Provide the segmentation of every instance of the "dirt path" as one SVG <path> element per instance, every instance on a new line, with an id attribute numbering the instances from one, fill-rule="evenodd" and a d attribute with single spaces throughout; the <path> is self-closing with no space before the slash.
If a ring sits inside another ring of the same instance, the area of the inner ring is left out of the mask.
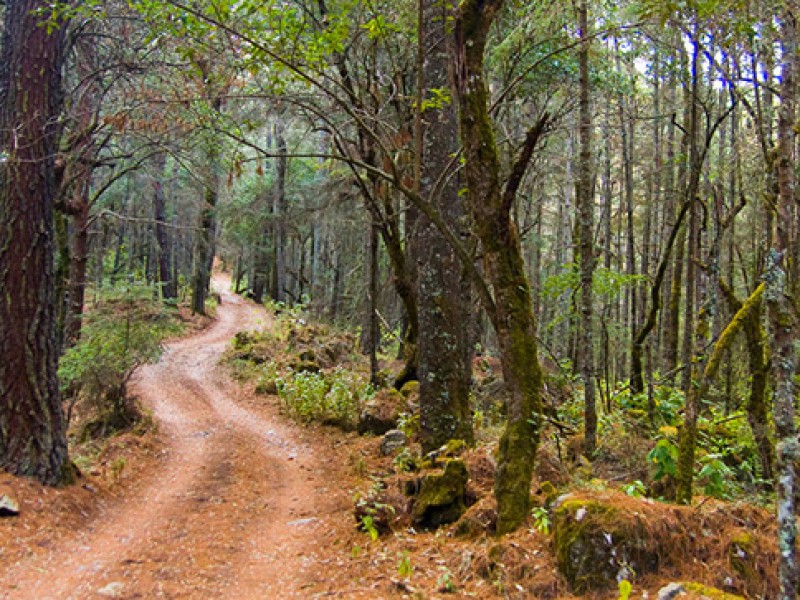
<path id="1" fill-rule="evenodd" d="M 156 474 L 109 509 L 88 528 L 60 541 L 49 551 L 13 566 L 0 577 L 0 597 L 18 599 L 117 597 L 124 598 L 281 598 L 336 594 L 324 573 L 336 569 L 336 556 L 345 553 L 336 540 L 349 506 L 348 491 L 338 486 L 336 474 L 341 465 L 329 442 L 311 439 L 310 433 L 285 425 L 268 407 L 256 405 L 216 367 L 221 353 L 236 331 L 266 325 L 266 311 L 221 289 L 222 299 L 215 322 L 209 329 L 170 345 L 159 363 L 141 370 L 134 390 L 153 411 L 169 444 Z"/>

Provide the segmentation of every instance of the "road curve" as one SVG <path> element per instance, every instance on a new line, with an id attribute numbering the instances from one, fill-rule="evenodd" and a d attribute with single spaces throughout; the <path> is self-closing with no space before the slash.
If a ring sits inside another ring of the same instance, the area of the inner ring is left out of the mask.
<path id="1" fill-rule="evenodd" d="M 133 390 L 154 413 L 169 444 L 158 472 L 148 476 L 142 486 L 112 506 L 86 530 L 56 544 L 52 550 L 13 567 L 0 580 L 14 583 L 12 592 L 3 584 L 0 596 L 8 599 L 159 598 L 307 598 L 314 593 L 325 593 L 326 584 L 315 568 L 334 552 L 327 544 L 336 544 L 325 518 L 338 518 L 346 508 L 346 493 L 328 479 L 335 470 L 335 458 L 307 441 L 308 437 L 251 403 L 239 402 L 242 391 L 217 368 L 221 353 L 236 331 L 266 326 L 269 318 L 263 308 L 220 289 L 222 300 L 215 323 L 202 332 L 170 344 L 159 363 L 140 369 Z"/>

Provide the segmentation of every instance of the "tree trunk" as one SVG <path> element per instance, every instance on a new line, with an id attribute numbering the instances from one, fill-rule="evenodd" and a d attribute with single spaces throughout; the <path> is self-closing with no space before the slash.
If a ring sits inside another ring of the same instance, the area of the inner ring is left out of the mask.
<path id="1" fill-rule="evenodd" d="M 469 399 L 472 354 L 469 344 L 471 313 L 470 283 L 466 281 L 457 256 L 437 227 L 422 215 L 417 236 L 419 328 L 425 334 L 419 338 L 420 424 L 420 439 L 424 453 L 433 450 L 454 438 L 473 443 L 472 420 Z M 440 108 L 431 107 L 423 112 L 424 143 L 421 164 L 420 192 L 456 230 L 463 230 L 464 218 L 463 200 L 459 194 L 460 180 L 451 173 L 451 156 L 457 152 L 458 123 L 455 106 L 448 104 Z M 448 88 L 450 80 L 448 69 L 450 63 L 446 27 L 453 13 L 453 3 L 439 0 L 421 0 L 420 4 L 425 30 L 419 35 L 425 51 L 423 91 L 432 88 Z"/>
<path id="2" fill-rule="evenodd" d="M 89 214 L 90 208 L 88 199 L 89 183 L 85 178 L 92 174 L 88 170 L 75 185 L 74 193 L 76 197 L 72 204 L 71 221 L 73 230 L 71 243 L 68 294 L 69 298 L 65 332 L 65 342 L 68 347 L 78 341 L 82 326 L 87 280 L 87 271 L 89 248 Z"/>
<path id="3" fill-rule="evenodd" d="M 208 148 L 207 153 L 207 163 L 209 171 L 205 185 L 204 200 L 200 210 L 198 229 L 194 252 L 194 267 L 193 286 L 191 304 L 193 312 L 197 314 L 205 314 L 205 304 L 210 288 L 211 271 L 210 267 L 213 262 L 215 230 L 216 226 L 216 207 L 218 199 L 219 175 L 219 151 L 215 148 Z"/>
<path id="4" fill-rule="evenodd" d="M 274 137 L 276 145 L 277 157 L 275 165 L 275 175 L 273 193 L 273 214 L 275 219 L 274 234 L 275 258 L 272 297 L 276 302 L 286 302 L 287 253 L 286 249 L 287 241 L 287 201 L 285 187 L 285 183 L 287 167 L 287 147 L 284 135 L 284 124 L 279 120 L 274 127 Z"/>
<path id="5" fill-rule="evenodd" d="M 588 22 L 588 11 L 587 0 L 581 0 L 578 9 L 578 24 L 582 40 L 579 50 L 579 155 L 578 176 L 576 182 L 576 199 L 579 211 L 580 273 L 581 298 L 580 313 L 580 371 L 584 389 L 584 454 L 591 459 L 595 452 L 597 443 L 597 418 L 595 392 L 593 314 L 593 276 L 595 265 L 594 236 L 594 204 L 592 178 L 592 149 L 591 136 L 592 120 L 590 98 L 589 63 L 589 54 L 591 46 Z"/>
<path id="6" fill-rule="evenodd" d="M 206 131 L 205 148 L 204 148 L 207 172 L 204 184 L 204 201 L 200 209 L 199 220 L 194 249 L 194 268 L 191 304 L 192 312 L 196 314 L 205 314 L 205 302 L 210 291 L 211 271 L 215 252 L 217 203 L 219 198 L 221 155 L 220 142 L 214 130 Z M 222 108 L 222 96 L 218 95 L 212 99 L 211 111 L 213 119 L 220 115 Z M 210 77 L 204 73 L 204 79 L 206 83 L 210 82 Z"/>
<path id="7" fill-rule="evenodd" d="M 0 466 L 15 474 L 32 476 L 47 484 L 58 484 L 70 476 L 64 417 L 60 402 L 57 374 L 58 349 L 55 332 L 53 261 L 54 242 L 53 207 L 56 191 L 54 156 L 56 152 L 57 123 L 61 107 L 61 71 L 63 63 L 64 23 L 54 28 L 41 26 L 50 11 L 50 3 L 34 0 L 7 0 L 0 63 L 0 224 L 0 371 Z"/>
<path id="8" fill-rule="evenodd" d="M 166 220 L 166 207 L 163 181 L 165 177 L 166 157 L 163 153 L 159 153 L 154 157 L 155 177 L 153 184 L 153 207 L 155 223 L 155 235 L 158 248 L 158 275 L 162 298 L 168 301 L 177 298 L 177 283 L 172 276 L 171 259 L 171 243 Z"/>
<path id="9" fill-rule="evenodd" d="M 778 143 L 775 169 L 777 173 L 778 193 L 775 245 L 769 252 L 765 276 L 766 285 L 765 298 L 768 314 L 773 380 L 773 417 L 775 425 L 777 448 L 777 494 L 776 501 L 780 557 L 779 572 L 782 599 L 788 600 L 795 597 L 800 583 L 796 553 L 796 466 L 800 457 L 800 443 L 797 438 L 795 377 L 797 373 L 797 343 L 800 338 L 795 291 L 799 283 L 786 277 L 794 271 L 792 261 L 797 261 L 799 257 L 790 255 L 788 269 L 785 263 L 796 243 L 793 213 L 796 183 L 794 174 L 797 56 L 797 38 L 796 15 L 788 8 L 781 16 L 782 54 L 783 58 L 780 106 L 778 120 Z"/>
<path id="10" fill-rule="evenodd" d="M 455 93 L 459 109 L 460 131 L 465 162 L 465 176 L 468 188 L 467 201 L 477 236 L 482 246 L 484 272 L 494 292 L 494 306 L 485 306 L 497 334 L 503 373 L 509 394 L 507 402 L 507 425 L 500 441 L 495 490 L 498 508 L 498 534 L 512 531 L 524 521 L 530 511 L 530 487 L 534 461 L 540 437 L 542 376 L 537 353 L 536 332 L 530 289 L 523 262 L 519 237 L 511 217 L 512 201 L 502 192 L 499 177 L 500 167 L 494 133 L 488 111 L 488 93 L 483 72 L 483 58 L 489 29 L 503 0 L 463 0 L 458 7 L 455 28 Z"/>
<path id="11" fill-rule="evenodd" d="M 763 302 L 759 302 L 755 309 L 749 313 L 743 325 L 751 377 L 749 395 L 746 408 L 748 420 L 759 455 L 761 467 L 761 479 L 767 481 L 769 486 L 773 485 L 775 472 L 774 448 L 771 436 L 766 397 L 768 382 L 769 361 L 767 357 L 767 336 L 762 324 Z M 731 287 L 720 282 L 720 288 L 732 312 L 736 313 L 741 310 L 742 302 L 735 296 Z"/>
<path id="12" fill-rule="evenodd" d="M 367 251 L 368 292 L 367 305 L 367 312 L 365 321 L 367 350 L 370 361 L 370 380 L 373 385 L 379 386 L 379 367 L 377 355 L 380 343 L 380 326 L 378 318 L 379 272 L 379 242 L 378 225 L 373 213 L 370 228 L 370 232 Z"/>

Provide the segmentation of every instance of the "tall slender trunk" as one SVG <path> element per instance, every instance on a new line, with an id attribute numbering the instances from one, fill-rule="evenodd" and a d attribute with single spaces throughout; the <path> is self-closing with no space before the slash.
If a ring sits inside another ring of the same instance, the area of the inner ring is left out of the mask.
<path id="1" fill-rule="evenodd" d="M 220 158 L 218 149 L 209 146 L 206 157 L 209 171 L 206 178 L 203 204 L 200 210 L 198 229 L 194 252 L 194 270 L 191 306 L 194 313 L 199 314 L 205 314 L 205 303 L 210 289 L 211 269 L 210 269 L 214 254 L 214 241 L 216 234 L 216 210 L 219 194 L 219 180 Z M 214 142 L 209 142 L 212 146 Z"/>
<path id="2" fill-rule="evenodd" d="M 155 233 L 158 255 L 158 276 L 162 298 L 166 300 L 174 300 L 177 296 L 177 283 L 172 276 L 171 257 L 171 244 L 166 215 L 166 203 L 164 189 L 164 183 L 166 164 L 166 157 L 162 152 L 154 156 L 155 178 L 153 184 L 153 211 L 155 222 Z"/>
<path id="3" fill-rule="evenodd" d="M 377 355 L 380 344 L 380 324 L 378 319 L 379 273 L 379 237 L 377 220 L 373 213 L 371 220 L 367 251 L 368 297 L 367 305 L 368 309 L 365 320 L 367 348 L 370 361 L 370 380 L 373 385 L 379 385 L 379 367 Z"/>
<path id="4" fill-rule="evenodd" d="M 800 460 L 800 445 L 797 438 L 797 418 L 795 377 L 797 373 L 797 343 L 800 338 L 796 292 L 800 283 L 787 277 L 795 273 L 794 264 L 800 257 L 790 255 L 796 244 L 793 214 L 795 207 L 796 180 L 794 171 L 795 141 L 797 54 L 798 49 L 796 15 L 788 8 L 781 16 L 782 69 L 781 98 L 778 120 L 778 141 L 775 166 L 779 193 L 775 219 L 777 229 L 774 246 L 769 252 L 765 276 L 767 287 L 765 294 L 768 316 L 772 362 L 773 388 L 773 417 L 775 424 L 777 447 L 777 507 L 778 539 L 780 554 L 779 574 L 782 599 L 788 600 L 795 597 L 800 583 L 796 552 L 797 531 L 795 498 L 797 487 L 796 466 Z"/>
<path id="5" fill-rule="evenodd" d="M 87 281 L 87 272 L 89 248 L 89 216 L 90 208 L 88 200 L 90 170 L 82 175 L 81 180 L 75 183 L 74 193 L 77 197 L 72 206 L 71 218 L 72 230 L 72 236 L 70 248 L 70 261 L 68 294 L 69 298 L 64 340 L 67 345 L 72 345 L 79 339 L 82 325 Z"/>
<path id="6" fill-rule="evenodd" d="M 274 231 L 274 240 L 275 254 L 272 299 L 278 302 L 286 302 L 287 278 L 287 209 L 288 205 L 285 186 L 287 166 L 287 145 L 285 135 L 285 124 L 279 120 L 274 127 L 273 133 L 275 141 L 277 157 L 275 164 L 275 175 L 273 193 L 273 215 L 275 220 Z"/>
<path id="7" fill-rule="evenodd" d="M 578 176 L 576 180 L 576 197 L 579 213 L 580 284 L 581 288 L 580 323 L 580 369 L 584 390 L 584 451 L 587 457 L 593 457 L 597 444 L 597 421 L 595 383 L 593 296 L 593 277 L 595 266 L 594 233 L 594 203 L 592 179 L 592 141 L 591 136 L 592 120 L 590 96 L 589 65 L 589 53 L 591 48 L 587 0 L 581 0 L 578 6 L 578 24 L 581 41 L 578 54 L 579 64 L 579 153 Z"/>
<path id="8" fill-rule="evenodd" d="M 700 397 L 694 384 L 703 372 L 705 361 L 704 348 L 709 336 L 708 311 L 704 309 L 696 316 L 696 307 L 699 275 L 697 265 L 700 260 L 700 208 L 698 199 L 699 185 L 703 164 L 699 143 L 699 68 L 700 42 L 694 37 L 690 67 L 691 85 L 691 100 L 689 128 L 687 134 L 689 141 L 689 157 L 687 186 L 685 192 L 685 200 L 690 203 L 684 314 L 682 349 L 682 361 L 683 365 L 682 386 L 686 398 L 683 427 L 681 433 L 677 471 L 677 502 L 688 504 L 692 501 L 695 455 Z"/>

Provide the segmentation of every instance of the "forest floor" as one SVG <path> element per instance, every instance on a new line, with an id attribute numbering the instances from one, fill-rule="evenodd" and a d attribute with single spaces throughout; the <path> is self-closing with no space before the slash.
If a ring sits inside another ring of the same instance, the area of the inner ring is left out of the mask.
<path id="1" fill-rule="evenodd" d="M 427 534 L 408 528 L 374 539 L 358 528 L 354 515 L 354 495 L 368 493 L 392 468 L 392 458 L 380 456 L 380 438 L 359 436 L 330 426 L 297 424 L 282 414 L 278 398 L 255 393 L 251 386 L 235 382 L 219 361 L 237 331 L 271 328 L 274 318 L 262 307 L 228 292 L 230 281 L 217 274 L 214 285 L 222 297 L 214 320 L 206 327 L 169 344 L 159 363 L 139 369 L 131 388 L 158 423 L 144 433 L 128 433 L 112 437 L 94 457 L 82 463 L 75 449 L 72 456 L 84 470 L 78 484 L 62 489 L 45 488 L 32 481 L 0 474 L 0 494 L 16 498 L 22 510 L 18 517 L 0 518 L 0 599 L 175 598 L 450 598 L 573 598 L 555 566 L 551 537 L 532 525 L 500 540 L 488 534 L 458 538 L 448 527 Z M 470 475 L 484 500 L 471 509 L 477 515 L 491 498 L 494 441 L 472 453 Z M 660 577 L 638 581 L 635 598 L 655 597 L 664 580 Z M 618 598 L 616 589 L 590 597 Z"/>
<path id="2" fill-rule="evenodd" d="M 266 310 L 227 292 L 227 281 L 216 279 L 222 300 L 211 327 L 168 345 L 160 363 L 140 369 L 132 389 L 159 422 L 158 434 L 141 437 L 127 434 L 114 441 L 96 467 L 69 489 L 45 489 L 30 481 L 0 475 L 0 495 L 8 493 L 21 504 L 21 516 L 0 521 L 0 597 L 5 598 L 269 598 L 359 595 L 347 566 L 355 533 L 346 449 L 331 431 L 295 426 L 279 415 L 276 407 L 259 400 L 228 378 L 217 362 L 235 332 L 270 325 Z"/>

